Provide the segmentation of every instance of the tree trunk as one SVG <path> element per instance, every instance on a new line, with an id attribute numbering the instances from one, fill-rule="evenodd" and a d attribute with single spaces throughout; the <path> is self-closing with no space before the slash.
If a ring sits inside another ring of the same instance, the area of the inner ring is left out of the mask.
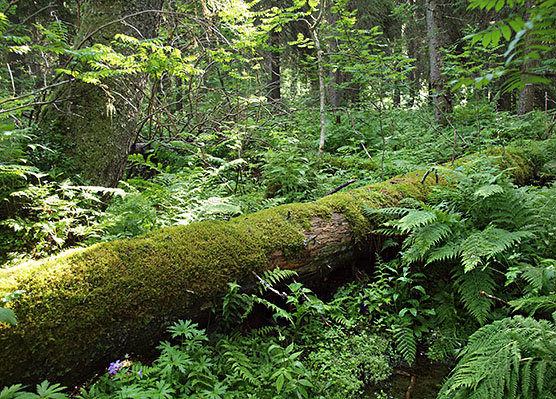
<path id="1" fill-rule="evenodd" d="M 324 150 L 325 142 L 326 130 L 325 109 L 326 93 L 326 89 L 324 79 L 323 50 L 322 51 L 318 34 L 318 27 L 316 26 L 311 29 L 311 33 L 315 45 L 315 49 L 317 54 L 318 74 L 319 88 L 319 102 L 320 124 L 321 128 L 320 133 L 320 139 L 319 143 L 318 156 L 321 157 Z"/>
<path id="2" fill-rule="evenodd" d="M 65 102 L 64 108 L 50 107 L 43 110 L 40 122 L 43 127 L 53 128 L 66 136 L 70 144 L 67 155 L 75 167 L 75 172 L 92 184 L 107 186 L 116 186 L 124 172 L 130 146 L 136 135 L 137 120 L 147 81 L 143 74 L 135 74 L 108 78 L 99 86 L 77 81 L 55 93 L 53 97 L 65 97 L 72 100 Z M 130 2 L 123 0 L 89 0 L 84 3 L 81 16 L 82 21 L 76 41 L 77 48 L 94 42 L 108 44 L 117 32 L 143 39 L 155 37 L 158 28 L 159 14 L 155 11 L 161 9 L 163 0 L 142 0 Z M 125 16 L 145 10 L 154 10 L 124 19 L 125 23 L 119 22 L 111 23 Z"/>
<path id="3" fill-rule="evenodd" d="M 0 381 L 5 384 L 38 382 L 46 378 L 68 384 L 76 384 L 90 372 L 106 369 L 107 365 L 127 353 L 133 356 L 149 353 L 159 341 L 170 323 L 179 318 L 198 319 L 219 303 L 219 299 L 227 291 L 229 282 L 237 281 L 244 287 L 254 287 L 253 274 L 277 267 L 298 271 L 300 280 L 313 288 L 323 283 L 331 273 L 351 264 L 355 260 L 367 257 L 366 266 L 373 267 L 367 258 L 378 249 L 373 247 L 373 231 L 378 227 L 362 214 L 362 204 L 375 208 L 396 206 L 404 196 L 424 200 L 436 183 L 432 175 L 421 182 L 426 171 L 417 171 L 388 181 L 334 194 L 310 203 L 284 205 L 225 221 L 210 221 L 162 229 L 139 238 L 102 243 L 88 248 L 75 250 L 54 258 L 0 270 L 0 296 L 18 290 L 26 292 L 9 304 L 18 317 L 19 325 L 11 327 L 0 323 L 0 347 L 3 351 L 0 366 Z M 503 167 L 509 167 L 520 184 L 534 176 L 533 170 L 546 162 L 556 151 L 556 141 L 545 141 L 533 147 L 522 144 L 519 149 L 508 147 L 495 153 Z M 520 154 L 536 156 L 535 163 L 529 161 Z"/>
<path id="4" fill-rule="evenodd" d="M 445 33 L 442 26 L 442 15 L 441 6 L 438 0 L 426 0 L 426 12 L 427 28 L 429 48 L 430 72 L 430 82 L 432 102 L 434 109 L 434 119 L 437 124 L 442 125 L 447 124 L 447 114 L 452 112 L 450 93 L 448 89 L 443 74 L 442 76 L 443 59 L 441 49 L 446 45 Z"/>
<path id="5" fill-rule="evenodd" d="M 333 65 L 331 65 L 329 71 L 329 83 L 328 87 L 329 99 L 329 103 L 331 107 L 331 110 L 335 116 L 335 124 L 341 124 L 341 114 L 338 110 L 342 103 L 341 99 L 342 97 L 342 93 L 340 87 L 342 83 L 342 74 L 339 68 L 337 68 Z M 338 54 L 338 39 L 333 36 L 328 40 L 329 52 L 334 55 Z M 329 24 L 334 26 L 337 22 L 339 17 L 337 13 L 331 12 L 329 18 Z"/>
<path id="6" fill-rule="evenodd" d="M 519 94 L 518 105 L 518 115 L 523 115 L 533 110 L 535 103 L 535 97 L 536 91 L 534 85 L 528 82 L 521 90 Z M 535 66 L 536 62 L 529 59 L 524 62 L 520 71 L 525 74 L 532 68 Z M 531 52 L 529 46 L 534 45 L 534 40 L 529 36 L 525 38 L 527 44 L 524 51 L 525 57 Z M 534 4 L 534 0 L 526 0 L 525 5 L 528 15 L 528 11 L 532 8 Z M 526 16 L 526 21 L 528 18 Z"/>
<path id="7" fill-rule="evenodd" d="M 535 88 L 533 84 L 526 84 L 521 90 L 519 94 L 518 109 L 518 115 L 523 115 L 533 110 L 535 102 Z"/>

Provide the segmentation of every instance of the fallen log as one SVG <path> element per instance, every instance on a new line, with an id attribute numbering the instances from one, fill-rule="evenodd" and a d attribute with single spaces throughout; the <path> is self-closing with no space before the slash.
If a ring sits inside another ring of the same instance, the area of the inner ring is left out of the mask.
<path id="1" fill-rule="evenodd" d="M 285 205 L 225 221 L 210 221 L 162 229 L 137 238 L 98 244 L 85 249 L 69 251 L 57 257 L 0 270 L 0 295 L 22 289 L 25 293 L 10 303 L 20 322 L 14 328 L 0 322 L 0 347 L 3 355 L 0 364 L 0 385 L 21 382 L 35 382 L 46 378 L 72 386 L 90 372 L 101 369 L 116 358 L 156 346 L 169 323 L 179 318 L 197 318 L 209 309 L 227 289 L 227 282 L 238 281 L 246 283 L 252 274 L 277 267 L 296 270 L 301 280 L 309 284 L 319 282 L 333 271 L 353 261 L 363 251 L 369 251 L 369 236 L 374 227 L 362 213 L 362 204 L 372 207 L 395 206 L 402 198 L 410 197 L 423 201 L 436 183 L 434 178 L 421 181 L 425 171 L 419 171 L 358 189 L 337 193 L 311 203 Z M 556 142 L 543 142 L 549 151 L 537 144 L 504 150 L 503 166 L 512 168 L 515 179 L 523 182 L 531 179 L 550 154 L 556 153 Z"/>

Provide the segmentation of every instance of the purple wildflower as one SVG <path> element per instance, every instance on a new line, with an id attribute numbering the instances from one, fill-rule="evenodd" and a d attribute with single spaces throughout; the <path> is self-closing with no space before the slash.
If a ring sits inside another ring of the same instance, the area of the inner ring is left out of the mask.
<path id="1" fill-rule="evenodd" d="M 139 378 L 143 377 L 142 376 L 142 369 L 140 369 L 138 373 Z"/>
<path id="2" fill-rule="evenodd" d="M 109 368 L 109 374 L 114 375 L 116 375 L 117 374 L 119 370 L 123 365 L 120 361 L 121 360 L 118 360 L 115 362 L 110 363 Z"/>

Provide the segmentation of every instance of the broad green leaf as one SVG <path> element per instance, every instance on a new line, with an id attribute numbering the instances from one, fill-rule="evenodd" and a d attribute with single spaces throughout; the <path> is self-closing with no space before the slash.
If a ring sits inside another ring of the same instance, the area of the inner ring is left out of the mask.
<path id="1" fill-rule="evenodd" d="M 488 32 L 484 34 L 482 38 L 482 45 L 485 47 L 487 47 L 491 41 L 492 36 L 492 32 Z"/>
<path id="2" fill-rule="evenodd" d="M 15 314 L 11 309 L 1 308 L 0 309 L 0 322 L 4 322 L 12 325 L 16 325 L 17 324 L 17 320 Z"/>
<path id="3" fill-rule="evenodd" d="M 523 29 L 525 25 L 522 19 L 518 17 L 508 22 L 509 24 L 516 33 L 517 33 Z"/>
<path id="4" fill-rule="evenodd" d="M 511 28 L 507 25 L 503 25 L 501 28 L 501 32 L 506 41 L 509 41 L 511 38 Z"/>
<path id="5" fill-rule="evenodd" d="M 501 32 L 498 30 L 496 30 L 492 32 L 492 46 L 497 46 L 501 37 Z"/>
<path id="6" fill-rule="evenodd" d="M 497 0 L 489 0 L 485 7 L 487 9 L 485 10 L 490 10 L 497 4 Z"/>
<path id="7" fill-rule="evenodd" d="M 284 384 L 284 375 L 282 374 L 280 374 L 277 379 L 275 385 L 278 395 L 281 391 Z"/>
<path id="8" fill-rule="evenodd" d="M 309 0 L 308 3 L 310 7 L 314 9 L 315 8 L 319 5 L 319 0 Z"/>

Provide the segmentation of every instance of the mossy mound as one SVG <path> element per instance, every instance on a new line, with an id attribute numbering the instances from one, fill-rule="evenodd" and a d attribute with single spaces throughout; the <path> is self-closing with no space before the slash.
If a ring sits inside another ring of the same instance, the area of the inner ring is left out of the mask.
<path id="1" fill-rule="evenodd" d="M 100 369 L 123 354 L 156 346 L 169 322 L 181 318 L 196 318 L 226 291 L 228 282 L 244 280 L 251 272 L 271 267 L 270 254 L 279 251 L 294 261 L 304 256 L 305 236 L 315 218 L 327 220 L 336 212 L 348 221 L 353 245 L 364 242 L 373 227 L 361 212 L 362 203 L 376 207 L 395 206 L 401 198 L 410 196 L 424 201 L 435 180 L 428 178 L 424 185 L 420 182 L 424 171 L 414 173 L 370 186 L 331 195 L 313 203 L 285 205 L 225 221 L 213 221 L 162 229 L 139 238 L 103 243 L 81 250 L 74 250 L 53 258 L 0 271 L 0 295 L 17 290 L 24 290 L 25 294 L 10 303 L 20 322 L 15 328 L 0 323 L 0 346 L 2 353 L 0 376 L 1 383 L 32 382 L 47 378 L 70 385 L 77 382 L 90 372 Z M 530 176 L 531 170 L 547 162 L 546 150 L 534 158 L 520 157 L 519 165 L 509 165 L 521 169 L 520 176 Z M 552 154 L 556 153 L 556 142 L 550 146 Z M 515 154 L 524 154 L 516 147 Z M 511 164 L 517 157 L 507 159 Z"/>

